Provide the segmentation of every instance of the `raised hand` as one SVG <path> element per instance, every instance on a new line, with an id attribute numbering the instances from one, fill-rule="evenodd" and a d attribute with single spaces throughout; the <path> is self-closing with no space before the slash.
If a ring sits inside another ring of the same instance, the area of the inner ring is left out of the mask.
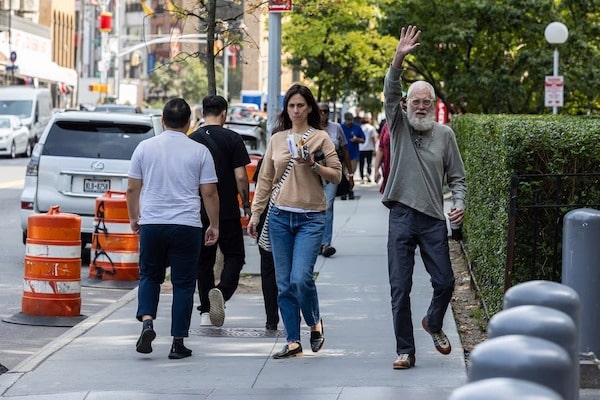
<path id="1" fill-rule="evenodd" d="M 416 47 L 420 46 L 420 42 L 418 40 L 420 36 L 421 32 L 416 26 L 409 25 L 408 27 L 402 27 L 400 33 L 400 38 L 398 43 L 396 49 L 392 65 L 397 68 L 401 68 L 403 62 L 406 55 L 413 51 Z"/>

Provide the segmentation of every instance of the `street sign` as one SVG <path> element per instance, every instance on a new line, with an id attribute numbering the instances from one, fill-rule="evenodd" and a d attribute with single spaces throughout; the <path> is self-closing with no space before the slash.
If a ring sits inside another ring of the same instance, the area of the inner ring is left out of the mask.
<path id="1" fill-rule="evenodd" d="M 11 51 L 10 54 L 10 61 L 14 63 L 17 59 L 17 55 L 16 51 Z"/>
<path id="2" fill-rule="evenodd" d="M 15 71 L 19 69 L 18 65 L 14 65 L 15 64 L 11 65 L 8 65 L 5 67 L 6 71 Z"/>
<path id="3" fill-rule="evenodd" d="M 563 107 L 564 83 L 563 76 L 545 76 L 545 107 Z"/>
<path id="4" fill-rule="evenodd" d="M 293 7 L 293 0 L 269 0 L 269 12 L 287 12 L 292 11 Z"/>

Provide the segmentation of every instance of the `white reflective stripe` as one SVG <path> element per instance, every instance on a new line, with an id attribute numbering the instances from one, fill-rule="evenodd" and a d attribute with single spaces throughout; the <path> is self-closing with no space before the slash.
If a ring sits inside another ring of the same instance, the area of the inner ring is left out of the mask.
<path id="1" fill-rule="evenodd" d="M 255 190 L 255 183 L 249 183 L 249 190 L 250 192 L 254 192 Z"/>
<path id="2" fill-rule="evenodd" d="M 34 280 L 23 278 L 23 291 L 30 293 L 55 294 L 76 294 L 81 292 L 81 281 L 48 281 Z"/>
<path id="3" fill-rule="evenodd" d="M 116 264 L 133 263 L 139 263 L 139 252 L 104 252 L 95 259 L 95 253 L 92 253 L 91 258 L 97 262 L 112 263 Z"/>
<path id="4" fill-rule="evenodd" d="M 99 221 L 95 221 L 94 224 L 95 229 L 99 227 L 102 229 L 97 231 L 97 233 L 102 234 L 133 234 L 133 231 L 131 229 L 130 223 L 126 223 L 104 222 L 100 223 Z M 106 231 L 103 230 L 106 229 Z"/>
<path id="5" fill-rule="evenodd" d="M 58 245 L 42 244 L 26 243 L 26 247 L 25 251 L 27 256 L 41 257 L 50 258 L 73 258 L 77 259 L 81 257 L 81 245 Z"/>

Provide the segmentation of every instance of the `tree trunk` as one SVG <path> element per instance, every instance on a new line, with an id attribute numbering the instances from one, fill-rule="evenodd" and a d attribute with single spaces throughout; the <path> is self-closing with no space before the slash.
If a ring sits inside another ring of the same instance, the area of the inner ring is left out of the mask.
<path id="1" fill-rule="evenodd" d="M 207 52 L 206 56 L 207 62 L 206 67 L 207 71 L 208 95 L 217 95 L 216 87 L 215 64 L 215 37 L 216 15 L 216 4 L 217 0 L 209 0 L 207 3 L 208 18 L 207 35 Z"/>

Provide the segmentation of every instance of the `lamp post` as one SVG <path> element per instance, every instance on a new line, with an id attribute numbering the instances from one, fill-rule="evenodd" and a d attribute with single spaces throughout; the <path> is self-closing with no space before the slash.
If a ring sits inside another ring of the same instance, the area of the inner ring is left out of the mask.
<path id="1" fill-rule="evenodd" d="M 545 38 L 548 43 L 555 45 L 554 54 L 553 77 L 559 77 L 558 71 L 559 67 L 559 54 L 557 45 L 565 43 L 568 37 L 568 29 L 563 23 L 559 22 L 552 22 L 546 26 L 544 34 Z M 553 104 L 553 114 L 557 114 L 557 106 Z"/>

